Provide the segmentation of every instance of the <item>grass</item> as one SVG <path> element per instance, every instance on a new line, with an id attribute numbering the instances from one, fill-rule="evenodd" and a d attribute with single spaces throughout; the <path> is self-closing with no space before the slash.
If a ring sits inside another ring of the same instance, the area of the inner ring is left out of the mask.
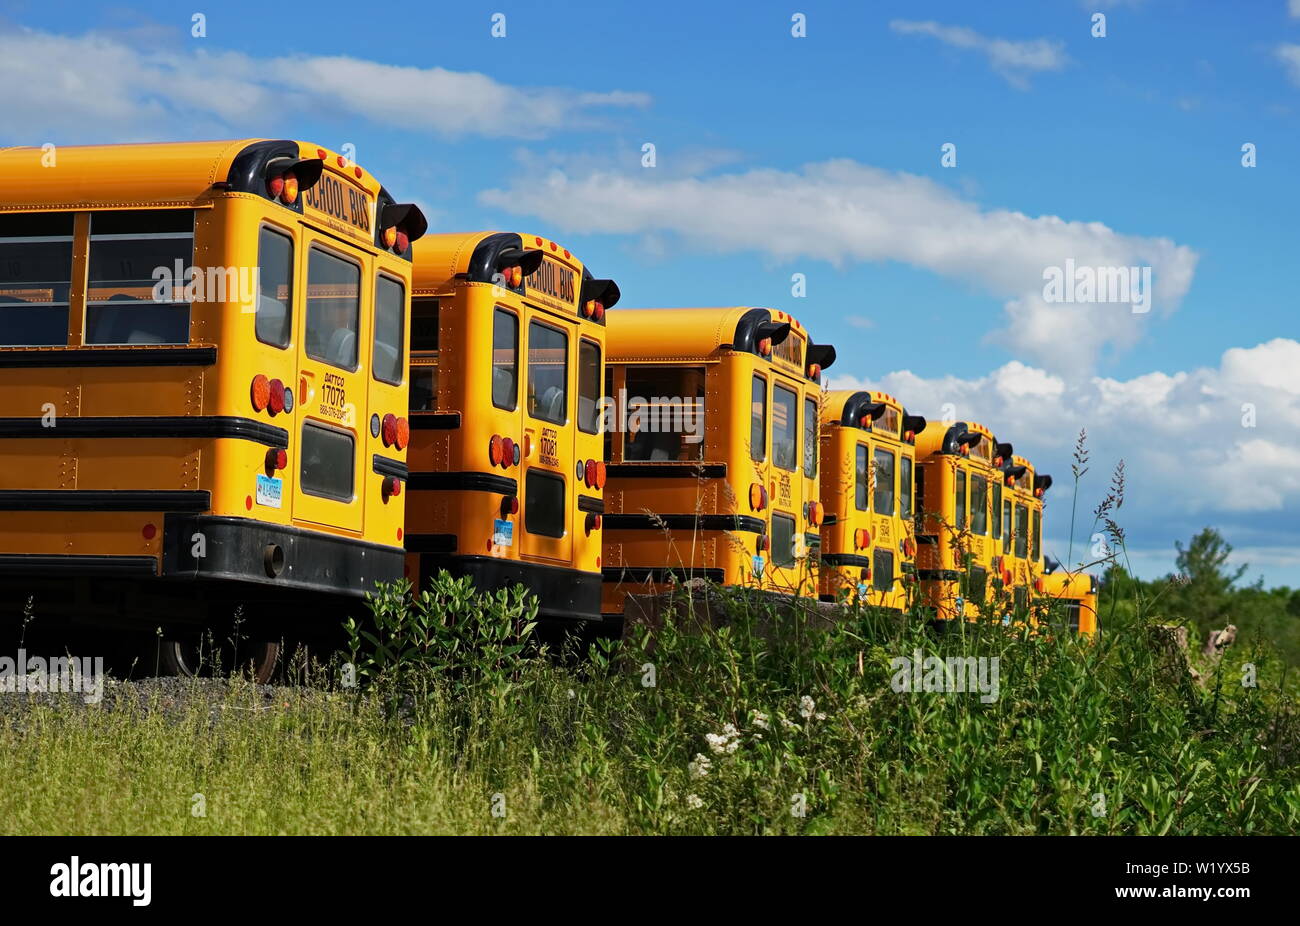
<path id="1" fill-rule="evenodd" d="M 337 664 L 310 685 L 267 689 L 236 680 L 159 680 L 114 685 L 98 708 L 70 696 L 0 696 L 0 749 L 9 759 L 0 800 L 0 832 L 22 833 L 579 833 L 1144 834 L 1291 833 L 1300 827 L 1300 736 L 1293 679 L 1263 644 L 1248 644 L 1204 671 L 1204 684 L 1192 684 L 1156 641 L 1157 614 L 1117 615 L 1095 643 L 991 623 L 937 636 L 920 622 L 857 609 L 826 631 L 735 593 L 724 593 L 724 626 L 700 633 L 672 620 L 651 639 L 642 633 L 585 661 L 518 657 L 513 648 L 529 641 L 534 604 L 519 594 L 477 595 L 446 577 L 413 604 L 392 588 L 377 597 L 370 641 L 355 627 L 361 688 L 339 689 Z M 894 658 L 922 653 L 999 658 L 999 697 L 987 704 L 974 694 L 893 691 Z M 1253 665 L 1258 686 L 1242 686 L 1243 664 Z"/>

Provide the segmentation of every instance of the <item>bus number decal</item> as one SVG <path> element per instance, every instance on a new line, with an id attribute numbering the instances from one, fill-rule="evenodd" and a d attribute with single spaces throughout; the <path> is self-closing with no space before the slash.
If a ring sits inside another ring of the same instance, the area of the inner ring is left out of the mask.
<path id="1" fill-rule="evenodd" d="M 334 373 L 326 373 L 324 377 L 320 407 L 320 414 L 324 417 L 342 421 L 347 417 L 346 383 L 341 375 Z"/>
<path id="2" fill-rule="evenodd" d="M 540 461 L 543 465 L 552 466 L 560 466 L 558 455 L 558 437 L 556 429 L 544 428 L 541 437 L 539 451 Z"/>
<path id="3" fill-rule="evenodd" d="M 778 503 L 787 507 L 791 505 L 792 501 L 792 480 L 789 474 L 783 473 L 779 475 L 778 492 Z"/>

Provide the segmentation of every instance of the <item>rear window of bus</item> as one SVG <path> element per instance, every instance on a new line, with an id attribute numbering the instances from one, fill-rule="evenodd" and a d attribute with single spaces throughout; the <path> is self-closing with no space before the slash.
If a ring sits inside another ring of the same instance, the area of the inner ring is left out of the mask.
<path id="1" fill-rule="evenodd" d="M 405 287 L 401 282 L 381 274 L 377 279 L 375 307 L 373 355 L 372 360 L 375 378 L 388 384 L 400 385 L 404 378 L 403 356 Z"/>
<path id="2" fill-rule="evenodd" d="M 972 476 L 970 488 L 971 532 L 977 535 L 986 536 L 988 532 L 988 480 L 981 476 Z"/>
<path id="3" fill-rule="evenodd" d="M 307 291 L 306 348 L 309 357 L 342 369 L 356 371 L 358 364 L 358 335 L 360 311 L 360 266 L 313 246 L 309 253 Z"/>
<path id="4" fill-rule="evenodd" d="M 557 424 L 564 424 L 568 420 L 567 403 L 568 368 L 567 363 L 567 335 L 562 331 L 534 321 L 529 323 L 528 338 L 528 412 L 532 417 Z"/>
<path id="5" fill-rule="evenodd" d="M 789 471 L 796 470 L 798 461 L 797 422 L 798 396 L 793 391 L 780 385 L 775 385 L 773 391 L 773 411 L 772 440 L 773 462 L 778 468 Z"/>
<path id="6" fill-rule="evenodd" d="M 293 241 L 289 235 L 263 225 L 259 233 L 259 292 L 255 320 L 255 334 L 259 341 L 280 348 L 286 348 L 290 342 L 292 323 Z"/>
<path id="7" fill-rule="evenodd" d="M 599 433 L 601 412 L 601 348 L 594 342 L 584 339 L 579 341 L 578 362 L 579 368 L 577 421 L 579 429 L 586 433 L 594 434 Z"/>
<path id="8" fill-rule="evenodd" d="M 700 367 L 662 366 L 629 366 L 626 371 L 624 394 L 625 432 L 624 461 L 691 461 L 703 459 L 705 369 Z M 607 380 L 607 388 L 612 390 L 612 381 Z"/>
<path id="9" fill-rule="evenodd" d="M 754 376 L 752 384 L 751 404 L 750 452 L 752 461 L 761 462 L 766 459 L 767 401 L 766 378 L 759 376 Z"/>
<path id="10" fill-rule="evenodd" d="M 875 486 L 873 506 L 875 514 L 888 515 L 893 515 L 895 492 L 894 486 L 895 470 L 895 457 L 892 451 L 884 449 L 876 449 L 874 454 L 875 472 Z"/>
<path id="11" fill-rule="evenodd" d="M 518 386 L 519 322 L 514 314 L 499 308 L 494 310 L 492 354 L 492 401 L 494 406 L 511 412 L 517 408 Z"/>
<path id="12" fill-rule="evenodd" d="M 817 460 L 818 438 L 817 430 L 818 412 L 818 406 L 816 400 L 809 398 L 804 401 L 804 420 L 803 424 L 804 438 L 804 474 L 806 478 L 815 478 L 817 473 Z"/>
<path id="13" fill-rule="evenodd" d="M 72 213 L 39 213 L 0 216 L 0 346 L 60 346 L 68 343 L 69 298 L 72 263 L 74 217 Z"/>

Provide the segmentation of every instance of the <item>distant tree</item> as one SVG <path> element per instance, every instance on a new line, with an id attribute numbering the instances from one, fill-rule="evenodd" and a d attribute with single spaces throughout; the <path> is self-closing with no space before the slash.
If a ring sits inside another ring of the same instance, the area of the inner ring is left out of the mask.
<path id="1" fill-rule="evenodd" d="M 1202 632 L 1221 626 L 1230 616 L 1234 587 L 1248 569 L 1244 564 L 1234 569 L 1228 568 L 1228 560 L 1233 548 L 1214 528 L 1206 527 L 1194 536 L 1185 548 L 1181 542 L 1176 542 L 1178 571 L 1182 578 L 1174 599 L 1181 613 L 1175 615 L 1194 623 Z"/>

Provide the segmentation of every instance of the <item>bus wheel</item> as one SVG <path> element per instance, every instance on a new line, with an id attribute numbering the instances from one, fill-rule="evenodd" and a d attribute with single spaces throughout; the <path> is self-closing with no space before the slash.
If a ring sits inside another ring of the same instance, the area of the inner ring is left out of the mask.
<path id="1" fill-rule="evenodd" d="M 212 674 L 217 667 L 228 673 L 236 660 L 235 671 L 243 673 L 256 684 L 267 684 L 273 677 L 278 664 L 281 648 L 277 641 L 241 641 L 238 653 L 222 646 L 219 652 L 214 652 L 209 636 L 179 636 L 163 640 L 160 645 L 160 669 L 167 674 L 182 677 L 197 677 L 204 674 Z"/>

